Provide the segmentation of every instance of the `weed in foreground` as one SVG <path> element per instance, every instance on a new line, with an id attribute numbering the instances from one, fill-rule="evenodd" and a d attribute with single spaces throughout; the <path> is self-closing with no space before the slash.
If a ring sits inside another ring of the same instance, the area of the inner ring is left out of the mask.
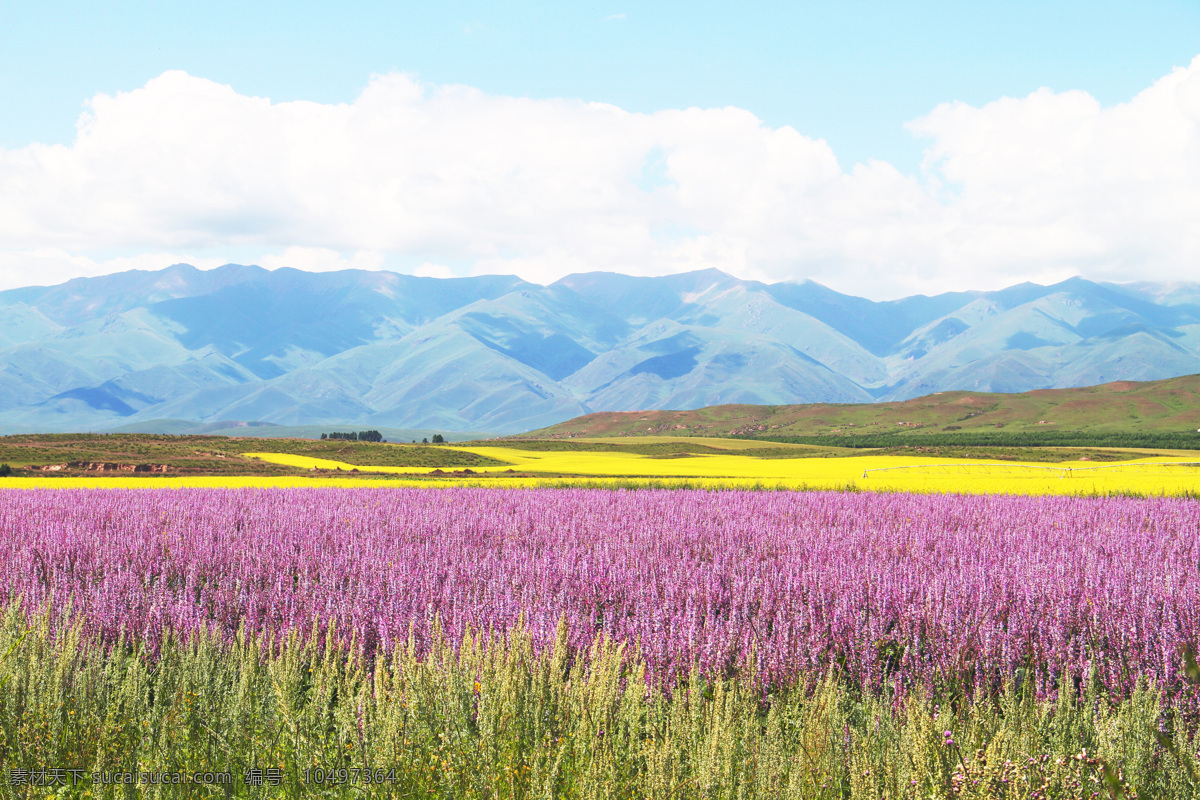
<path id="1" fill-rule="evenodd" d="M 668 691 L 652 687 L 638 653 L 601 635 L 584 652 L 571 649 L 563 625 L 553 647 L 539 651 L 524 629 L 501 634 L 472 633 L 455 642 L 439 634 L 424 656 L 405 646 L 369 664 L 331 632 L 323 639 L 296 636 L 272 643 L 241 634 L 232 643 L 201 635 L 186 643 L 165 641 L 155 658 L 128 639 L 106 647 L 43 616 L 31 624 L 13 607 L 0 634 L 0 763 L 5 764 L 3 795 L 26 797 L 39 770 L 62 769 L 83 777 L 61 796 L 128 797 L 128 788 L 93 779 L 114 773 L 229 774 L 229 784 L 172 786 L 141 783 L 135 796 L 506 798 L 913 798 L 1196 798 L 1195 738 L 1181 725 L 1168 726 L 1160 694 L 1145 684 L 1121 702 L 1109 703 L 1095 688 L 1045 701 L 1014 687 L 993 696 L 937 698 L 914 691 L 899 705 L 883 695 L 854 691 L 831 676 L 768 691 L 737 675 L 715 680 L 693 671 Z"/>

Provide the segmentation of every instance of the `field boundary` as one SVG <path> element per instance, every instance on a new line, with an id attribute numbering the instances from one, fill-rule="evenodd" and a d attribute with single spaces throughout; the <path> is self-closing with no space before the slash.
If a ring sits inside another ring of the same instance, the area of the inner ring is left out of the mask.
<path id="1" fill-rule="evenodd" d="M 867 479 L 872 472 L 884 472 L 900 470 L 924 470 L 939 469 L 965 471 L 969 468 L 980 467 L 988 471 L 1009 472 L 1013 470 L 1033 470 L 1059 473 L 1061 478 L 1071 477 L 1073 473 L 1115 469 L 1136 470 L 1144 470 L 1151 467 L 1183 467 L 1200 468 L 1200 461 L 1175 461 L 1171 462 L 1123 462 L 1111 464 L 1077 467 L 1032 465 L 997 462 L 956 463 L 902 465 L 865 469 L 861 478 Z"/>

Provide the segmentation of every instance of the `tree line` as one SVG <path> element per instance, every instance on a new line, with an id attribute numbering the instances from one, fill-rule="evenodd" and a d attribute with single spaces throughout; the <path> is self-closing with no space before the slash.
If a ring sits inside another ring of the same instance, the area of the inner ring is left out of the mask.
<path id="1" fill-rule="evenodd" d="M 354 432 L 342 432 L 320 433 L 320 440 L 354 441 L 363 442 L 386 442 L 379 431 L 374 430 Z M 439 433 L 432 436 L 432 444 L 441 444 L 445 442 L 443 435 Z M 426 437 L 422 439 L 422 444 L 429 444 L 430 440 Z"/>
<path id="2" fill-rule="evenodd" d="M 362 442 L 385 442 L 379 430 L 369 430 L 357 432 L 341 432 L 321 433 L 320 438 L 322 440 L 361 441 Z"/>

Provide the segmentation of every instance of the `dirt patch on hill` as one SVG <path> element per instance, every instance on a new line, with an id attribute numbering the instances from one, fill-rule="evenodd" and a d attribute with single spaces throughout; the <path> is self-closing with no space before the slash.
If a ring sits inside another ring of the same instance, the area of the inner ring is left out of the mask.
<path id="1" fill-rule="evenodd" d="M 38 465 L 31 465 L 27 468 L 32 471 L 49 472 L 77 471 L 92 472 L 157 473 L 165 473 L 170 471 L 170 467 L 165 464 L 130 464 L 110 462 L 95 462 L 73 461 L 60 464 Z"/>

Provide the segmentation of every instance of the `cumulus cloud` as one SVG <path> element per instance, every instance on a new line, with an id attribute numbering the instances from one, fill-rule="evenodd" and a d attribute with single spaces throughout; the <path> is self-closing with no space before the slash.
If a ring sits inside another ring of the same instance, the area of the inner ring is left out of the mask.
<path id="1" fill-rule="evenodd" d="M 36 264 L 54 262 L 53 275 L 88 274 L 113 265 L 88 255 L 112 250 L 163 253 L 258 252 L 261 265 L 309 269 L 380 268 L 394 257 L 446 275 L 443 263 L 469 264 L 472 272 L 511 272 L 541 283 L 583 269 L 653 275 L 709 267 L 767 281 L 813 278 L 845 291 L 877 297 L 1050 280 L 1076 274 L 1114 280 L 1191 278 L 1200 250 L 1200 58 L 1156 82 L 1128 103 L 1106 108 L 1085 93 L 1044 91 L 975 108 L 958 102 L 940 106 L 908 127 L 929 142 L 921 176 L 905 175 L 884 161 L 843 167 L 828 144 L 786 127 L 772 128 L 738 108 L 668 110 L 639 115 L 605 104 L 495 96 L 465 86 L 428 86 L 403 73 L 375 77 L 352 104 L 273 103 L 182 72 L 166 72 L 135 91 L 92 98 L 70 146 L 33 145 L 0 153 L 0 280 L 9 285 L 35 282 Z"/>
<path id="2" fill-rule="evenodd" d="M 933 141 L 926 153 L 926 168 L 945 181 L 955 199 L 947 205 L 947 220 L 956 236 L 946 239 L 953 259 L 983 270 L 1025 263 L 1115 280 L 1192 278 L 1200 255 L 1200 234 L 1194 221 L 1200 218 L 1200 57 L 1187 69 L 1177 69 L 1128 102 L 1106 109 L 1083 91 L 1056 93 L 1043 89 L 1023 99 L 1002 99 L 978 109 L 962 104 L 944 104 L 909 127 Z"/>

